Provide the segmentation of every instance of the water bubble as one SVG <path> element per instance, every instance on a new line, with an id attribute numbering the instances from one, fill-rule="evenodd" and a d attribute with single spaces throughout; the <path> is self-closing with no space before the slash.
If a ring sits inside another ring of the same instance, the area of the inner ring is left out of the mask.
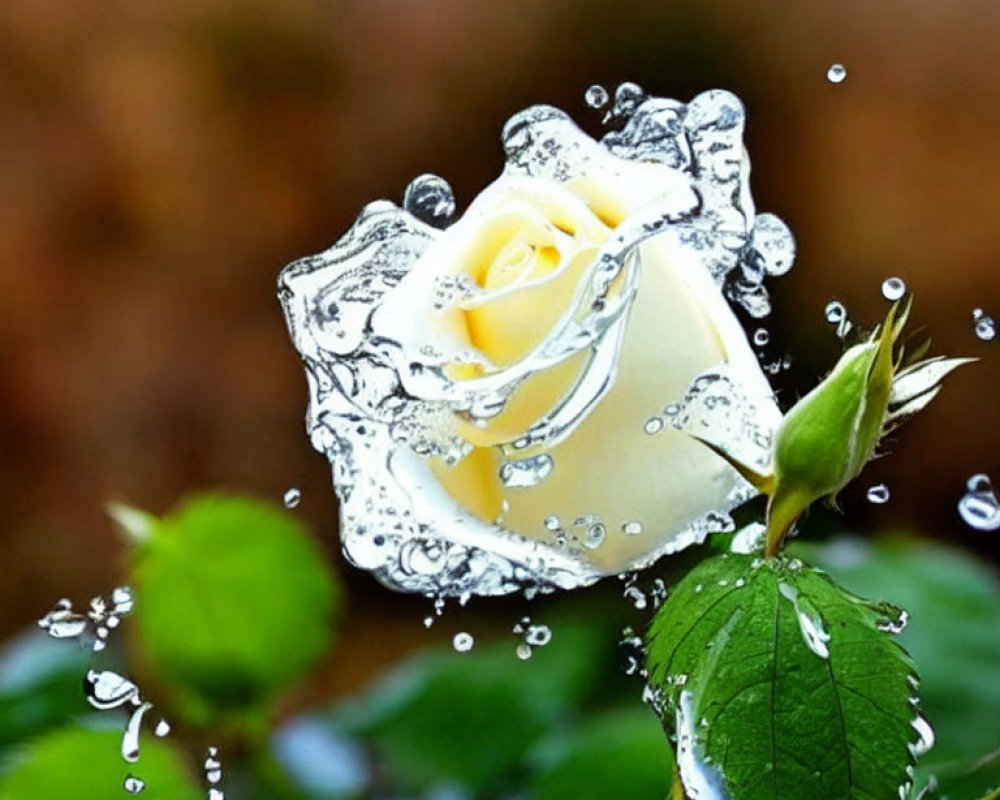
<path id="1" fill-rule="evenodd" d="M 621 118 L 631 117 L 645 98 L 645 93 L 641 87 L 637 84 L 632 82 L 623 82 L 617 88 L 615 92 L 613 109 L 611 113 L 614 117 Z"/>
<path id="2" fill-rule="evenodd" d="M 606 533 L 606 528 L 601 522 L 595 522 L 587 526 L 584 538 L 584 545 L 591 549 L 595 549 L 601 546 L 605 539 Z"/>
<path id="3" fill-rule="evenodd" d="M 555 515 L 550 515 L 545 518 L 544 523 L 545 528 L 550 531 L 553 532 L 559 531 L 561 527 L 561 521 L 559 517 Z"/>
<path id="4" fill-rule="evenodd" d="M 453 638 L 453 646 L 456 651 L 462 653 L 468 652 L 474 647 L 474 637 L 470 634 L 466 632 L 458 632 Z"/>
<path id="5" fill-rule="evenodd" d="M 526 643 L 520 643 L 516 649 L 516 654 L 519 659 L 523 661 L 531 658 L 533 653 L 530 645 Z"/>
<path id="6" fill-rule="evenodd" d="M 456 211 L 456 204 L 453 191 L 449 183 L 442 178 L 432 174 L 424 174 L 412 180 L 405 190 L 403 201 L 403 208 L 422 222 L 435 227 L 445 227 Z"/>
<path id="7" fill-rule="evenodd" d="M 976 335 L 980 340 L 987 341 L 993 340 L 996 336 L 996 324 L 992 317 L 985 315 L 984 311 L 980 308 L 976 308 L 973 312 L 974 330 Z"/>
<path id="8" fill-rule="evenodd" d="M 890 489 L 884 484 L 878 484 L 869 488 L 866 495 L 868 501 L 874 504 L 885 504 L 890 498 Z"/>
<path id="9" fill-rule="evenodd" d="M 130 774 L 125 778 L 124 785 L 124 789 L 131 794 L 140 794 L 145 788 L 145 782 L 141 779 Z"/>
<path id="10" fill-rule="evenodd" d="M 648 418 L 644 425 L 644 430 L 648 435 L 653 435 L 659 432 L 663 429 L 664 425 L 663 419 L 657 416 Z"/>
<path id="11" fill-rule="evenodd" d="M 155 728 L 154 733 L 157 738 L 162 738 L 168 735 L 171 731 L 171 727 L 167 720 L 161 718 L 158 722 Z"/>
<path id="12" fill-rule="evenodd" d="M 757 328 L 753 334 L 753 342 L 756 347 L 765 347 L 770 341 L 770 335 L 768 330 L 764 328 Z"/>
<path id="13" fill-rule="evenodd" d="M 301 492 L 299 488 L 295 487 L 290 487 L 285 493 L 283 497 L 283 501 L 286 508 L 293 509 L 297 507 L 301 500 Z"/>
<path id="14" fill-rule="evenodd" d="M 605 106 L 609 100 L 609 95 L 604 86 L 598 84 L 594 84 L 587 89 L 584 95 L 584 100 L 587 106 L 594 109 L 599 109 Z"/>
<path id="15" fill-rule="evenodd" d="M 622 532 L 630 536 L 634 536 L 643 533 L 643 526 L 641 522 L 636 520 L 631 520 L 623 523 L 621 527 Z"/>
<path id="16" fill-rule="evenodd" d="M 843 64 L 839 63 L 834 63 L 829 68 L 827 72 L 827 78 L 829 82 L 836 84 L 843 82 L 847 75 L 847 71 Z"/>
<path id="17" fill-rule="evenodd" d="M 901 279 L 897 277 L 890 277 L 885 280 L 882 285 L 882 293 L 886 300 L 893 301 L 899 300 L 905 295 L 907 288 L 905 282 Z"/>
<path id="18" fill-rule="evenodd" d="M 547 645 L 550 641 L 552 636 L 551 629 L 545 625 L 531 625 L 527 630 L 525 637 L 525 642 L 530 645 L 539 647 Z"/>
<path id="19" fill-rule="evenodd" d="M 961 517 L 969 526 L 978 530 L 989 531 L 1000 529 L 1000 502 L 993 490 L 989 477 L 985 474 L 980 473 L 969 478 L 967 482 L 967 492 L 958 503 L 958 510 Z"/>

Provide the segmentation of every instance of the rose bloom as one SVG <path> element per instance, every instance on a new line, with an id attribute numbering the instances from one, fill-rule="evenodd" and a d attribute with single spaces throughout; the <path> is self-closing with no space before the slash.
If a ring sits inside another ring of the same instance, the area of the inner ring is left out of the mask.
<path id="1" fill-rule="evenodd" d="M 281 281 L 290 328 L 313 376 L 311 420 L 327 419 L 316 444 L 333 457 L 358 456 L 358 445 L 331 447 L 329 435 L 350 439 L 361 409 L 371 426 L 389 431 L 381 441 L 387 466 L 375 493 L 388 503 L 386 485 L 404 488 L 399 517 L 365 527 L 364 535 L 392 541 L 384 556 L 354 557 L 393 585 L 448 593 L 457 570 L 448 550 L 454 544 L 466 553 L 500 553 L 506 561 L 579 566 L 579 583 L 637 568 L 705 537 L 708 521 L 747 497 L 746 485 L 727 462 L 694 437 L 663 423 L 663 408 L 682 402 L 696 377 L 721 371 L 740 391 L 725 402 L 743 405 L 726 413 L 759 421 L 766 435 L 781 416 L 740 324 L 721 292 L 722 275 L 742 264 L 732 253 L 748 251 L 754 235 L 752 206 L 733 208 L 735 192 L 746 191 L 746 164 L 738 129 L 724 131 L 731 161 L 723 162 L 706 141 L 700 170 L 712 174 L 694 179 L 698 138 L 689 131 L 692 151 L 682 165 L 632 160 L 581 133 L 562 113 L 544 109 L 509 125 L 505 137 L 509 159 L 504 175 L 480 194 L 453 225 L 438 232 L 392 207 L 378 206 L 396 233 L 363 237 L 357 228 L 327 254 L 290 265 Z M 397 383 L 381 378 L 381 401 L 392 399 L 395 417 L 385 411 L 385 402 L 353 399 L 349 425 L 331 424 L 330 392 L 317 391 L 316 367 L 332 375 L 337 362 L 359 374 L 374 364 L 391 367 Z M 349 332 L 345 303 L 337 308 L 337 337 L 316 335 L 316 296 L 346 298 L 362 284 L 370 291 Z M 423 570 L 442 579 L 413 585 L 401 580 L 395 560 L 413 537 L 437 544 Z M 358 474 L 337 481 L 344 507 L 346 541 L 365 515 L 352 497 L 359 483 Z M 408 242 L 387 254 L 385 242 L 395 235 Z M 647 116 L 677 111 L 646 102 Z M 462 593 L 482 588 L 459 580 Z"/>

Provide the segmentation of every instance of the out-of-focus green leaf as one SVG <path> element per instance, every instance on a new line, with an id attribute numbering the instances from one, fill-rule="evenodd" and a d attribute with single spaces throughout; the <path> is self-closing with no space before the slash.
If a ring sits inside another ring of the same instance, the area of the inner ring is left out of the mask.
<path id="1" fill-rule="evenodd" d="M 72 642 L 57 641 L 36 629 L 6 644 L 0 654 L 0 749 L 63 723 L 88 710 L 81 687 L 81 681 L 88 663 L 89 654 Z"/>
<path id="2" fill-rule="evenodd" d="M 58 729 L 21 747 L 0 777 L 0 800 L 119 800 L 131 796 L 124 790 L 124 782 L 130 774 L 143 780 L 146 785 L 140 796 L 145 800 L 203 800 L 204 794 L 192 780 L 178 755 L 166 742 L 150 738 L 142 741 L 140 761 L 133 765 L 126 764 L 120 756 L 121 732 L 113 730 L 93 730 L 77 727 Z"/>
<path id="3" fill-rule="evenodd" d="M 396 789 L 419 790 L 451 781 L 474 791 L 489 787 L 493 791 L 551 725 L 596 692 L 612 666 L 615 636 L 599 624 L 554 622 L 552 642 L 534 650 L 532 658 L 524 662 L 517 659 L 512 643 L 478 646 L 468 653 L 432 653 L 413 660 L 374 686 L 367 696 L 341 708 L 334 714 L 337 724 L 372 745 Z"/>
<path id="4" fill-rule="evenodd" d="M 539 747 L 533 760 L 537 771 L 529 784 L 528 797 L 534 800 L 662 800 L 669 794 L 672 777 L 672 752 L 660 724 L 652 712 L 637 703 L 634 707 L 613 710 L 586 719 L 547 738 Z"/>
<path id="5" fill-rule="evenodd" d="M 919 737 L 913 723 L 916 713 L 910 702 L 912 663 L 886 630 L 898 616 L 898 609 L 883 603 L 872 603 L 846 593 L 821 572 L 796 561 L 779 557 L 769 561 L 732 553 L 704 561 L 682 580 L 660 609 L 652 625 L 648 647 L 649 684 L 660 693 L 666 727 L 677 735 L 677 767 L 689 795 L 705 797 L 723 795 L 744 800 L 865 800 L 897 797 Z"/>
<path id="6" fill-rule="evenodd" d="M 300 677 L 329 646 L 339 591 L 318 547 L 294 516 L 257 500 L 203 495 L 156 523 L 148 540 L 136 548 L 132 578 L 138 590 L 135 614 L 142 643 L 156 671 L 175 691 L 200 701 L 205 716 L 199 719 L 191 705 L 185 707 L 194 722 L 209 723 L 216 712 L 257 707 L 276 691 Z"/>
<path id="7" fill-rule="evenodd" d="M 913 656 L 921 677 L 920 691 L 922 708 L 936 731 L 936 745 L 921 761 L 919 773 L 936 775 L 943 793 L 955 800 L 966 800 L 987 789 L 1000 775 L 981 769 L 968 774 L 973 764 L 1000 747 L 1000 583 L 995 572 L 969 554 L 928 541 L 894 538 L 870 543 L 857 539 L 840 539 L 821 546 L 794 545 L 801 552 L 806 552 L 852 591 L 888 597 L 909 611 L 910 621 L 900 640 Z M 950 786 L 960 780 L 966 791 L 952 793 Z"/>

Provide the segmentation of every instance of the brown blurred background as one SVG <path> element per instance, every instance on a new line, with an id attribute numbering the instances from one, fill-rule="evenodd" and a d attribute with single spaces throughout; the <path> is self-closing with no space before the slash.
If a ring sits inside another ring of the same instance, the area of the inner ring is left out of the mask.
<path id="1" fill-rule="evenodd" d="M 785 403 L 810 387 L 836 359 L 839 345 L 821 311 L 833 296 L 843 300 L 856 320 L 870 325 L 885 312 L 881 280 L 898 274 L 916 294 L 915 320 L 933 332 L 936 352 L 984 357 L 953 376 L 934 405 L 894 436 L 893 456 L 876 462 L 844 497 L 845 526 L 872 531 L 900 526 L 995 554 L 999 535 L 968 530 L 954 511 L 969 474 L 986 471 L 1000 484 L 1000 340 L 982 343 L 973 333 L 972 308 L 982 307 L 1000 320 L 1000 68 L 1000 6 L 992 0 L 748 3 L 743 0 L 193 0 L 107 0 L 99 4 L 57 0 L 5 0 L 0 6 L 0 637 L 30 623 L 62 595 L 82 601 L 120 580 L 122 549 L 101 508 L 112 497 L 162 513 L 188 492 L 215 486 L 279 499 L 290 485 L 303 489 L 301 513 L 337 559 L 336 514 L 327 465 L 304 437 L 305 382 L 274 296 L 274 280 L 283 263 L 332 244 L 371 198 L 399 199 L 410 177 L 432 171 L 450 179 L 464 205 L 502 166 L 498 132 L 508 115 L 536 101 L 559 105 L 597 128 L 581 97 L 588 84 L 636 80 L 649 91 L 685 100 L 708 87 L 737 91 L 750 109 L 748 140 L 757 208 L 776 212 L 790 224 L 800 241 L 797 267 L 772 285 L 776 311 L 766 324 L 796 362 L 785 382 Z M 395 596 L 345 566 L 358 627 L 408 611 L 400 625 L 419 638 L 426 601 Z M 884 480 L 893 494 L 885 507 L 867 504 L 863 490 Z M 844 62 L 848 79 L 835 86 L 824 77 L 831 63 Z"/>

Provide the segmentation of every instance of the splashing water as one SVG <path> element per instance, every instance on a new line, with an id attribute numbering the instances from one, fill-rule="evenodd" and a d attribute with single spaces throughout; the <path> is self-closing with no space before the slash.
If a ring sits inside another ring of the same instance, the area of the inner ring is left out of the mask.
<path id="1" fill-rule="evenodd" d="M 678 700 L 675 720 L 677 736 L 676 756 L 677 764 L 686 795 L 693 800 L 728 800 L 721 777 L 700 755 L 697 719 L 694 709 L 694 697 L 691 691 L 686 690 L 681 692 Z"/>
<path id="2" fill-rule="evenodd" d="M 553 531 L 544 523 L 554 509 L 538 514 L 535 530 L 504 527 L 516 501 L 546 487 L 559 473 L 559 461 L 549 452 L 577 430 L 610 390 L 641 270 L 639 247 L 656 237 L 754 318 L 771 310 L 763 279 L 785 273 L 794 261 L 794 243 L 788 228 L 774 215 L 756 213 L 749 189 L 749 165 L 742 141 L 745 113 L 737 97 L 723 91 L 706 92 L 688 103 L 648 96 L 635 84 L 620 85 L 607 114 L 612 127 L 598 143 L 582 133 L 562 111 L 541 105 L 512 116 L 504 129 L 505 181 L 536 180 L 565 185 L 594 176 L 625 176 L 629 168 L 655 169 L 664 182 L 657 195 L 614 229 L 586 265 L 568 311 L 547 337 L 525 356 L 504 366 L 431 330 L 431 320 L 414 320 L 413 305 L 427 298 L 427 317 L 469 312 L 492 300 L 497 291 L 466 277 L 447 274 L 424 286 L 418 265 L 454 211 L 454 196 L 442 179 L 423 175 L 408 186 L 402 209 L 384 200 L 367 205 L 344 237 L 324 253 L 288 264 L 279 278 L 279 295 L 293 340 L 303 360 L 309 385 L 308 427 L 313 445 L 330 459 L 341 506 L 341 534 L 347 559 L 393 588 L 435 596 L 498 595 L 528 588 L 532 593 L 587 586 L 602 576 L 590 554 L 629 540 L 635 569 L 731 525 L 724 513 L 754 494 L 748 485 L 734 477 L 731 493 L 666 538 L 646 525 L 643 537 L 622 530 L 637 511 Z M 535 423 L 497 441 L 473 445 L 518 411 L 519 391 L 539 372 L 573 365 L 578 372 L 567 393 Z M 440 483 L 442 473 L 461 483 L 464 472 L 494 461 L 502 502 L 488 513 L 471 513 Z M 745 438 L 758 454 L 777 422 L 734 408 L 712 416 L 738 450 Z M 650 408 L 634 424 L 652 434 L 667 428 Z M 523 263 L 524 245 L 510 246 L 511 268 Z M 776 413 L 766 382 L 752 390 L 766 397 Z M 587 103 L 601 102 L 600 91 L 590 89 Z M 732 377 L 731 400 L 743 391 Z M 703 417 L 700 406 L 684 413 Z"/>
<path id="3" fill-rule="evenodd" d="M 827 72 L 827 80 L 832 83 L 838 84 L 844 81 L 847 76 L 847 71 L 843 64 L 837 63 L 833 63 L 829 68 Z"/>
<path id="4" fill-rule="evenodd" d="M 106 646 L 109 633 L 119 625 L 122 618 L 126 616 L 132 611 L 134 604 L 130 587 L 123 586 L 115 588 L 108 598 L 98 596 L 91 599 L 88 611 L 84 613 L 75 612 L 69 599 L 60 599 L 50 611 L 38 621 L 38 625 L 54 638 L 71 638 L 76 639 L 90 646 L 95 652 L 103 650 Z"/>
<path id="5" fill-rule="evenodd" d="M 967 491 L 958 504 L 958 511 L 965 523 L 978 530 L 989 531 L 1000 529 L 1000 503 L 994 491 L 989 477 L 985 474 L 980 473 L 969 478 L 967 482 Z"/>
<path id="6" fill-rule="evenodd" d="M 973 319 L 975 335 L 981 340 L 986 341 L 993 340 L 996 336 L 996 325 L 994 319 L 990 316 L 986 315 L 980 307 L 973 310 Z"/>

